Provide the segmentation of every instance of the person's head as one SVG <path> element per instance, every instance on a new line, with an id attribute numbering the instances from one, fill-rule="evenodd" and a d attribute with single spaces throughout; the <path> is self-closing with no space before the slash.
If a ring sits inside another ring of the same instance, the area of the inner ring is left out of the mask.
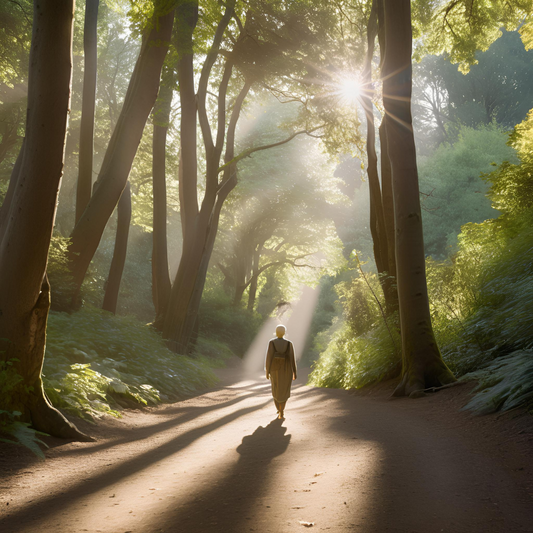
<path id="1" fill-rule="evenodd" d="M 281 325 L 281 324 L 277 326 L 276 329 L 275 333 L 278 338 L 283 338 L 286 332 L 285 326 Z"/>

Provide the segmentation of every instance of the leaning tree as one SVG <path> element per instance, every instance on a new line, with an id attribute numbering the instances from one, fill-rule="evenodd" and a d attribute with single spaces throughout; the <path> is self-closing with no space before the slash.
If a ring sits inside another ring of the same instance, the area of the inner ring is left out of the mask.
<path id="1" fill-rule="evenodd" d="M 16 375 L 11 385 L 15 387 L 3 409 L 20 411 L 23 420 L 31 422 L 35 428 L 55 436 L 88 440 L 58 411 L 52 407 L 44 391 L 41 376 L 45 347 L 47 318 L 50 305 L 49 286 L 46 273 L 49 246 L 53 229 L 60 183 L 63 171 L 65 142 L 69 114 L 72 62 L 72 39 L 74 12 L 74 0 L 35 0 L 34 5 L 33 28 L 29 67 L 27 120 L 23 148 L 10 180 L 10 191 L 3 203 L 0 230 L 0 360 L 10 364 Z"/>
<path id="2" fill-rule="evenodd" d="M 94 191 L 84 211 L 78 219 L 71 236 L 71 243 L 68 250 L 69 262 L 75 288 L 72 305 L 76 303 L 80 288 L 108 221 L 119 201 L 126 185 L 137 150 L 149 115 L 157 98 L 162 67 L 170 41 L 174 17 L 174 0 L 154 0 L 154 13 L 143 31 L 143 43 L 128 88 L 119 118 L 112 135 L 97 179 L 94 185 Z"/>

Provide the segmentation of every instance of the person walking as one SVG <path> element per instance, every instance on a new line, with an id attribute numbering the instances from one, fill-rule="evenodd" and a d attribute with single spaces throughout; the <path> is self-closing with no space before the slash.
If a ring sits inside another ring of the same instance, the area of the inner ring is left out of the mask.
<path id="1" fill-rule="evenodd" d="M 276 338 L 271 339 L 268 345 L 265 364 L 266 378 L 271 380 L 272 393 L 275 405 L 277 409 L 278 419 L 283 419 L 286 402 L 290 396 L 292 381 L 297 378 L 297 369 L 295 359 L 293 343 L 283 337 L 286 333 L 286 327 L 279 324 L 276 328 Z"/>

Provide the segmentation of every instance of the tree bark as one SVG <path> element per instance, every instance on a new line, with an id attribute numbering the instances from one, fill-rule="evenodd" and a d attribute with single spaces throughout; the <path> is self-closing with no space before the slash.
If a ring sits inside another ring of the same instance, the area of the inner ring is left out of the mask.
<path id="1" fill-rule="evenodd" d="M 84 75 L 82 101 L 82 111 L 80 127 L 79 154 L 79 169 L 77 186 L 75 222 L 77 224 L 89 202 L 91 196 L 92 184 L 94 127 L 97 69 L 97 25 L 99 0 L 86 0 L 84 27 Z"/>
<path id="2" fill-rule="evenodd" d="M 154 306 L 156 313 L 154 325 L 157 329 L 161 329 L 165 313 L 167 309 L 171 288 L 171 284 L 168 265 L 166 176 L 165 168 L 166 162 L 166 142 L 169 123 L 173 91 L 172 76 L 163 76 L 159 95 L 153 114 L 153 236 L 152 267 L 152 293 Z"/>
<path id="3" fill-rule="evenodd" d="M 106 284 L 103 305 L 103 309 L 116 315 L 117 304 L 121 281 L 127 253 L 128 238 L 132 212 L 130 183 L 128 182 L 121 196 L 117 210 L 117 223 L 116 236 L 113 256 L 108 277 Z"/>
<path id="4" fill-rule="evenodd" d="M 259 245 L 254 251 L 253 257 L 252 272 L 248 297 L 248 302 L 247 309 L 249 312 L 253 312 L 257 293 L 258 283 L 258 279 L 260 274 L 259 269 L 259 263 L 263 245 Z"/>
<path id="5" fill-rule="evenodd" d="M 385 185 L 383 172 L 388 170 L 388 157 L 383 155 L 383 144 L 381 161 L 382 177 L 382 184 L 380 185 L 378 170 L 378 159 L 375 146 L 375 124 L 372 97 L 372 63 L 376 36 L 379 30 L 378 21 L 381 5 L 380 0 L 374 0 L 367 28 L 367 52 L 364 75 L 365 85 L 367 89 L 362 95 L 362 101 L 365 112 L 367 125 L 367 138 L 366 142 L 368 163 L 367 172 L 369 181 L 370 203 L 370 225 L 374 256 L 381 286 L 385 300 L 387 313 L 391 313 L 398 308 L 397 295 L 394 287 L 396 282 L 392 277 L 391 264 L 395 262 L 389 256 L 391 249 L 389 242 L 391 237 L 387 231 L 385 208 Z"/>
<path id="6" fill-rule="evenodd" d="M 20 150 L 11 173 L 8 189 L 0 210 L 0 244 L 7 226 L 9 211 L 18 180 L 24 152 L 25 140 L 23 140 Z"/>
<path id="7" fill-rule="evenodd" d="M 383 220 L 385 232 L 385 238 L 387 249 L 387 258 L 388 262 L 386 270 L 386 274 L 382 286 L 385 294 L 386 310 L 388 315 L 399 310 L 398 294 L 396 283 L 396 262 L 394 214 L 394 206 L 392 184 L 392 178 L 387 141 L 387 116 L 385 115 L 379 128 L 379 133 L 381 152 L 381 185 L 383 213 Z"/>
<path id="8" fill-rule="evenodd" d="M 21 411 L 23 419 L 31 422 L 35 428 L 59 437 L 86 440 L 90 438 L 81 433 L 58 411 L 51 406 L 44 392 L 41 377 L 45 346 L 47 318 L 50 304 L 49 287 L 45 274 L 64 160 L 65 139 L 69 113 L 72 61 L 71 53 L 74 11 L 74 0 L 35 0 L 34 5 L 32 40 L 29 65 L 28 102 L 25 143 L 19 170 L 12 178 L 17 180 L 10 204 L 0 245 L 0 358 L 5 361 L 13 361 L 13 367 L 23 379 L 8 405 L 1 407 Z"/>
<path id="9" fill-rule="evenodd" d="M 178 353 L 186 354 L 196 319 L 204 287 L 208 267 L 218 229 L 219 218 L 223 203 L 236 184 L 236 165 L 227 165 L 219 184 L 219 167 L 223 146 L 226 139 L 225 162 L 230 162 L 234 156 L 235 130 L 243 102 L 251 86 L 247 81 L 236 98 L 226 134 L 226 94 L 233 67 L 232 58 L 227 58 L 219 88 L 218 103 L 218 129 L 215 141 L 212 136 L 205 103 L 210 72 L 217 58 L 224 32 L 233 16 L 235 0 L 227 1 L 225 13 L 219 23 L 210 49 L 204 62 L 196 95 L 194 81 L 193 48 L 193 34 L 198 18 L 198 1 L 183 2 L 177 9 L 178 38 L 177 42 L 178 60 L 178 76 L 181 104 L 180 141 L 180 201 L 183 237 L 183 252 L 172 288 L 169 303 L 163 326 L 163 335 L 168 341 L 169 347 Z M 197 198 L 197 117 L 200 123 L 206 154 L 206 189 L 200 209 Z"/>
<path id="10" fill-rule="evenodd" d="M 95 185 L 93 194 L 84 212 L 75 227 L 71 236 L 72 240 L 69 250 L 70 267 L 75 287 L 73 298 L 74 306 L 88 267 L 97 248 L 106 225 L 119 200 L 128 179 L 132 164 L 149 114 L 156 100 L 163 62 L 167 52 L 173 24 L 174 11 L 161 13 L 162 6 L 166 4 L 165 0 L 158 0 L 156 6 L 150 32 L 144 40 L 128 89 L 119 119 L 115 128 L 103 161 L 100 173 Z"/>
<path id="11" fill-rule="evenodd" d="M 386 41 L 385 56 L 382 69 L 384 107 L 387 115 L 387 143 L 391 167 L 395 217 L 397 278 L 400 312 L 403 362 L 402 369 L 402 380 L 395 391 L 395 395 L 409 395 L 416 391 L 453 382 L 455 378 L 442 360 L 432 328 L 426 282 L 424 249 L 415 147 L 411 113 L 412 69 L 411 63 L 412 43 L 410 0 L 384 0 L 384 16 Z"/>

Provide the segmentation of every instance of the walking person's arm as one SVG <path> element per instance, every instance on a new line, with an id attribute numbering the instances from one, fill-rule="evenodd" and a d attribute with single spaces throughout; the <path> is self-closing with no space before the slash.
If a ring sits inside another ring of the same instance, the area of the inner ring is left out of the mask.
<path id="1" fill-rule="evenodd" d="M 266 379 L 270 379 L 270 370 L 274 353 L 274 348 L 272 340 L 271 342 L 270 340 L 267 350 L 265 366 L 266 375 Z"/>
<path id="2" fill-rule="evenodd" d="M 293 376 L 293 380 L 297 380 L 297 367 L 295 359 L 295 355 L 293 343 L 291 341 L 290 346 L 290 359 L 292 368 Z"/>

